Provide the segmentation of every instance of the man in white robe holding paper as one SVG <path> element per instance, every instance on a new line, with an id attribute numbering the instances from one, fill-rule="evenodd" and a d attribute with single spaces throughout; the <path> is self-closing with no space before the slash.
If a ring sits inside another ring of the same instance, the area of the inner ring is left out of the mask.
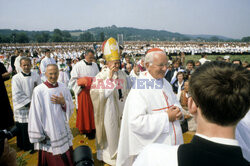
<path id="1" fill-rule="evenodd" d="M 34 88 L 41 83 L 40 76 L 35 72 L 31 72 L 31 62 L 30 58 L 26 57 L 22 57 L 20 60 L 20 66 L 22 69 L 22 71 L 16 74 L 12 79 L 12 98 L 14 110 L 14 118 L 18 129 L 17 140 L 17 145 L 20 149 L 27 150 L 33 150 L 33 145 L 29 142 L 28 129 L 28 122 L 29 110 L 32 94 Z"/>
<path id="2" fill-rule="evenodd" d="M 158 48 L 153 48 L 147 52 L 145 59 L 145 65 L 148 71 L 142 72 L 133 85 L 129 94 L 125 105 L 121 128 L 119 144 L 118 149 L 117 166 L 130 166 L 144 147 L 152 143 L 161 143 L 171 145 L 178 145 L 183 143 L 182 131 L 180 125 L 179 120 L 182 116 L 182 112 L 180 111 L 182 108 L 174 93 L 173 93 L 171 85 L 164 79 L 165 73 L 167 69 L 168 59 L 164 51 Z"/>
<path id="3" fill-rule="evenodd" d="M 46 73 L 47 81 L 46 81 L 35 88 L 33 94 L 30 108 L 29 117 L 29 122 L 28 131 L 31 144 L 34 143 L 34 148 L 39 150 L 38 159 L 38 165 L 46 165 L 50 166 L 59 165 L 73 165 L 72 156 L 72 139 L 73 139 L 69 125 L 69 121 L 70 117 L 73 112 L 74 106 L 71 95 L 69 90 L 63 83 L 57 82 L 59 72 L 58 68 L 56 64 L 49 64 L 46 69 Z"/>
<path id="4" fill-rule="evenodd" d="M 123 71 L 119 70 L 120 64 L 120 57 L 119 48 L 118 44 L 114 38 L 110 38 L 103 44 L 104 48 L 104 53 L 105 59 L 107 63 L 107 67 L 103 68 L 101 72 L 97 74 L 93 81 L 90 93 L 94 108 L 94 112 L 96 129 L 96 137 L 97 159 L 101 160 L 110 165 L 116 165 L 117 151 L 120 130 L 121 120 L 123 112 L 124 104 L 126 100 L 129 91 L 129 87 L 127 74 Z"/>

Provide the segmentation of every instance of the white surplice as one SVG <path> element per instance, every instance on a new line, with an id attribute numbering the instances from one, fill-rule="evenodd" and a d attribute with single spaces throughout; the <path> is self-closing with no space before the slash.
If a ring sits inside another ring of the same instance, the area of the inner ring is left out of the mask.
<path id="1" fill-rule="evenodd" d="M 41 79 L 43 82 L 46 81 L 45 73 L 47 65 L 50 64 L 56 64 L 55 60 L 52 58 L 48 58 L 47 56 L 43 59 L 42 60 L 40 64 Z"/>
<path id="2" fill-rule="evenodd" d="M 69 125 L 69 121 L 70 117 L 73 112 L 74 106 L 70 92 L 68 88 L 62 83 L 58 83 L 59 86 L 54 88 L 49 88 L 43 83 L 34 89 L 30 108 L 29 113 L 29 120 L 28 131 L 31 144 L 34 143 L 34 148 L 53 153 L 53 155 L 62 154 L 64 153 L 73 145 L 72 142 L 73 137 Z M 65 112 L 60 104 L 52 104 L 51 99 L 52 95 L 60 96 L 60 93 L 62 93 L 64 97 L 66 104 L 66 109 Z"/>
<path id="3" fill-rule="evenodd" d="M 17 56 L 14 63 L 15 68 L 17 73 L 21 72 L 22 70 L 22 68 L 20 66 L 20 61 L 23 56 Z"/>
<path id="4" fill-rule="evenodd" d="M 58 82 L 64 83 L 66 87 L 67 85 L 68 87 L 69 77 L 67 70 L 67 65 L 66 64 L 62 64 L 60 61 L 58 64 L 59 74 L 58 78 Z"/>
<path id="5" fill-rule="evenodd" d="M 160 143 L 170 145 L 178 145 L 183 143 L 183 139 L 182 132 L 179 120 L 173 122 L 169 122 L 168 114 L 165 111 L 171 107 L 176 106 L 182 109 L 180 104 L 172 90 L 172 88 L 166 79 L 155 80 L 147 71 L 140 74 L 140 76 L 133 85 L 125 104 L 121 128 L 120 138 L 118 147 L 117 166 L 126 165 L 132 165 L 135 158 L 146 145 L 153 143 Z"/>
<path id="6" fill-rule="evenodd" d="M 127 75 L 124 71 L 119 70 L 118 72 L 115 72 L 112 78 L 113 82 L 108 79 L 110 69 L 104 67 L 101 72 L 96 76 L 91 89 L 90 93 L 93 104 L 94 110 L 96 132 L 97 160 L 101 160 L 110 165 L 116 165 L 117 150 L 120 130 L 121 120 L 123 113 L 124 104 L 128 94 L 129 90 L 129 79 Z M 119 85 L 122 87 L 121 89 L 123 99 L 119 99 L 118 84 L 115 80 L 118 79 L 123 82 Z M 99 86 L 101 81 L 103 86 Z M 102 87 L 105 86 L 106 88 Z"/>
<path id="7" fill-rule="evenodd" d="M 92 62 L 92 65 L 85 65 L 87 64 L 83 61 L 85 60 L 81 60 L 81 61 L 76 63 L 73 68 L 71 72 L 71 78 L 69 82 L 69 87 L 74 91 L 75 97 L 76 103 L 75 101 L 76 107 L 77 109 L 78 107 L 78 103 L 77 99 L 78 94 L 82 91 L 81 86 L 78 86 L 77 81 L 78 78 L 85 77 L 95 77 L 99 72 L 99 71 L 98 67 L 96 63 Z"/>
<path id="8" fill-rule="evenodd" d="M 12 97 L 14 112 L 14 118 L 16 122 L 23 123 L 28 123 L 28 120 L 29 108 L 24 106 L 31 102 L 32 93 L 35 86 L 39 85 L 41 82 L 40 76 L 35 72 L 31 72 L 31 76 L 22 76 L 24 75 L 20 72 L 19 71 L 12 79 Z"/>
<path id="9" fill-rule="evenodd" d="M 236 134 L 236 141 L 237 139 L 242 150 L 244 158 L 250 162 L 250 109 L 248 112 L 242 120 L 237 124 L 236 131 L 235 136 Z"/>

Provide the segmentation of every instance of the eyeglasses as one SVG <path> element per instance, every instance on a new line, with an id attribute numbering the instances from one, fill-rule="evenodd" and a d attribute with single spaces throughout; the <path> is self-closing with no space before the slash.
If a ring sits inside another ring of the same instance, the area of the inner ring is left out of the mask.
<path id="1" fill-rule="evenodd" d="M 169 63 L 165 64 L 153 64 L 152 62 L 152 64 L 161 68 L 165 67 L 164 66 L 168 67 L 169 65 Z"/>

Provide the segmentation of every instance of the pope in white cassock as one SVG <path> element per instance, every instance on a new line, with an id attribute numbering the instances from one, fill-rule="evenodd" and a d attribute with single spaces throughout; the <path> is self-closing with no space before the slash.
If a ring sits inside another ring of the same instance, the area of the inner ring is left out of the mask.
<path id="1" fill-rule="evenodd" d="M 141 73 L 139 77 L 133 85 L 126 101 L 124 109 L 119 143 L 118 147 L 117 166 L 132 165 L 132 164 L 136 157 L 143 149 L 147 145 L 153 143 L 161 143 L 171 145 L 178 145 L 183 143 L 183 138 L 179 120 L 182 117 L 181 106 L 174 93 L 170 84 L 164 78 L 168 62 L 167 56 L 163 50 L 154 47 L 153 49 L 149 50 L 145 58 L 145 64 L 147 69 L 145 72 Z"/>
<path id="2" fill-rule="evenodd" d="M 73 165 L 72 158 L 72 141 L 73 137 L 69 125 L 69 121 L 70 117 L 73 112 L 74 106 L 71 95 L 69 90 L 63 83 L 57 82 L 58 77 L 59 73 L 58 68 L 56 64 L 49 64 L 46 69 L 46 73 L 47 80 L 35 88 L 33 92 L 31 104 L 29 114 L 29 120 L 28 131 L 31 144 L 34 143 L 34 148 L 39 150 L 38 159 L 39 157 L 38 165 Z"/>
<path id="3" fill-rule="evenodd" d="M 120 56 L 118 44 L 114 38 L 110 38 L 103 44 L 104 48 L 104 53 L 105 59 L 107 63 L 107 67 L 103 68 L 101 72 L 97 74 L 93 81 L 90 93 L 94 108 L 94 113 L 96 129 L 96 137 L 97 159 L 101 160 L 108 164 L 112 165 L 116 165 L 117 150 L 120 130 L 121 120 L 123 112 L 124 104 L 127 97 L 129 91 L 128 82 L 129 79 L 124 71 L 119 70 L 120 62 Z"/>
<path id="4" fill-rule="evenodd" d="M 46 77 L 45 74 L 46 68 L 48 64 L 56 64 L 55 60 L 50 56 L 50 51 L 49 49 L 45 49 L 45 58 L 43 59 L 42 60 L 40 64 L 41 79 L 44 83 L 46 81 Z"/>

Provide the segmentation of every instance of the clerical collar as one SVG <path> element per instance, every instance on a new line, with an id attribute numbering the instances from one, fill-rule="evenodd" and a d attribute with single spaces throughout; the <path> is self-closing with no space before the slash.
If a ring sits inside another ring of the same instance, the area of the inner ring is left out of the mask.
<path id="1" fill-rule="evenodd" d="M 90 63 L 85 60 L 82 61 L 84 61 L 86 65 L 92 65 L 92 62 L 90 62 Z"/>
<path id="2" fill-rule="evenodd" d="M 238 141 L 234 139 L 225 138 L 215 137 L 209 137 L 202 134 L 197 133 L 194 135 L 196 135 L 202 138 L 216 143 L 228 145 L 235 146 L 239 146 Z"/>
<path id="3" fill-rule="evenodd" d="M 22 73 L 24 77 L 31 76 L 31 71 L 29 74 L 22 72 L 20 73 Z"/>
<path id="4" fill-rule="evenodd" d="M 49 88 L 54 88 L 58 87 L 58 83 L 53 84 L 51 83 L 47 80 L 43 83 Z"/>

